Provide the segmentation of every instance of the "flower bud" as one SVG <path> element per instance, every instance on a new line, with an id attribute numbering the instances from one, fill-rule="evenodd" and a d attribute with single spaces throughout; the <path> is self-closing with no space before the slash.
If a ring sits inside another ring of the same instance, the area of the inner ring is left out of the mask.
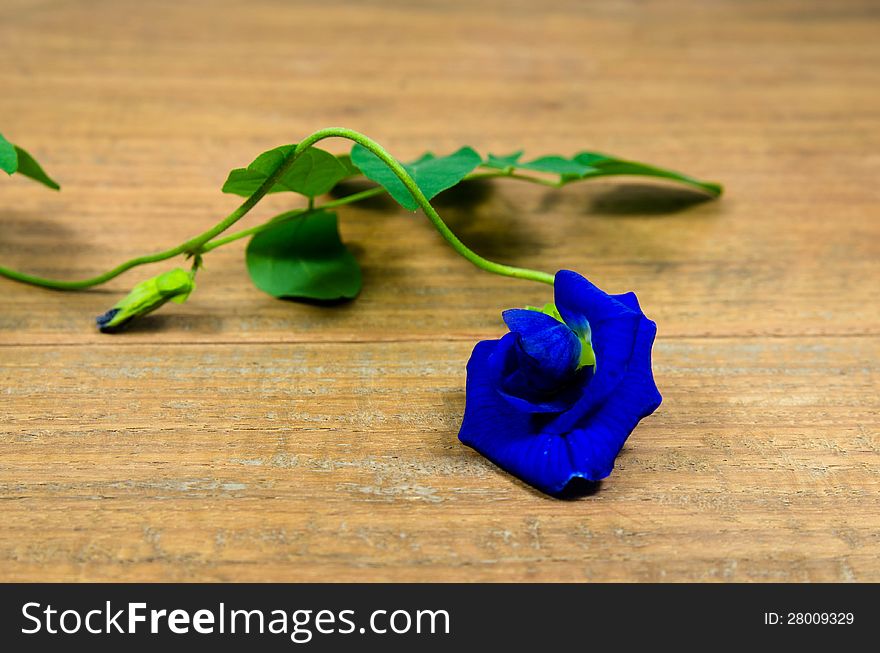
<path id="1" fill-rule="evenodd" d="M 185 302 L 189 295 L 195 288 L 195 284 L 190 273 L 180 268 L 172 270 L 138 283 L 129 294 L 104 314 L 96 318 L 97 327 L 103 332 L 115 332 L 120 330 L 133 319 L 147 314 L 159 308 L 169 300 L 179 304 Z"/>

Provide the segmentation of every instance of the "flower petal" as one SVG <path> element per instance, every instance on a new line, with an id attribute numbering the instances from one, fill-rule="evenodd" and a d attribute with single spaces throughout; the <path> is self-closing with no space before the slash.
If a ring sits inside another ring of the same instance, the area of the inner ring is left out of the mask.
<path id="1" fill-rule="evenodd" d="M 566 438 L 574 471 L 572 476 L 594 481 L 607 477 L 612 471 L 615 459 L 625 442 L 640 420 L 654 412 L 661 405 L 662 398 L 654 382 L 651 365 L 651 348 L 656 332 L 656 324 L 645 317 L 641 322 L 633 354 L 633 358 L 624 380 L 605 404 L 568 434 Z"/>
<path id="2" fill-rule="evenodd" d="M 581 350 L 581 345 L 576 334 L 565 324 L 546 314 L 524 309 L 511 309 L 503 312 L 502 317 L 511 331 L 519 335 L 520 345 L 527 357 L 522 357 L 521 363 L 538 390 L 551 391 L 570 378 L 577 368 Z"/>
<path id="3" fill-rule="evenodd" d="M 524 363 L 534 365 L 534 361 L 522 350 L 518 333 L 509 332 L 497 341 L 497 345 L 487 358 L 488 379 L 493 389 L 517 410 L 527 414 L 534 413 L 559 413 L 571 407 L 580 397 L 583 384 L 576 381 L 586 378 L 580 373 L 573 375 L 571 385 L 556 392 L 544 391 L 534 385 L 535 372 L 524 368 Z"/>
<path id="4" fill-rule="evenodd" d="M 639 313 L 643 313 L 640 306 L 637 296 L 634 292 L 630 292 L 622 294 L 616 295 L 611 295 L 614 299 L 635 311 Z"/>
<path id="5" fill-rule="evenodd" d="M 561 269 L 555 276 L 554 288 L 555 294 L 555 304 L 564 321 L 575 331 L 579 332 L 589 324 L 594 334 L 600 323 L 617 318 L 621 318 L 642 313 L 618 300 L 618 296 L 609 295 L 577 273 Z"/>
<path id="6" fill-rule="evenodd" d="M 591 338 L 596 360 L 596 367 L 594 375 L 580 400 L 548 426 L 550 432 L 561 434 L 567 433 L 587 414 L 605 401 L 614 391 L 626 373 L 641 321 L 645 319 L 632 292 L 616 296 L 608 295 L 578 274 L 568 271 L 559 271 L 556 276 L 556 305 L 567 324 L 571 321 L 576 323 L 585 316 L 592 330 Z"/>
<path id="7" fill-rule="evenodd" d="M 463 443 L 474 448 L 487 458 L 510 473 L 543 491 L 551 492 L 553 488 L 565 485 L 574 472 L 564 438 L 542 433 L 539 420 L 534 419 L 530 414 L 515 410 L 493 387 L 489 361 L 500 341 L 484 341 L 477 344 L 467 365 L 466 406 L 459 437 Z"/>

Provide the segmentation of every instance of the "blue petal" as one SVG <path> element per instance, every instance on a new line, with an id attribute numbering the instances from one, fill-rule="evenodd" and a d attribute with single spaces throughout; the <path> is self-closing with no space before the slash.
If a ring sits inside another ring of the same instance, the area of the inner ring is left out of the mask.
<path id="1" fill-rule="evenodd" d="M 502 318 L 510 330 L 518 333 L 524 337 L 528 337 L 546 330 L 550 330 L 557 327 L 566 325 L 550 315 L 536 310 L 520 309 L 509 309 L 502 312 Z"/>
<path id="2" fill-rule="evenodd" d="M 546 492 L 550 492 L 561 483 L 567 482 L 574 472 L 564 438 L 541 433 L 540 421 L 528 413 L 519 411 L 497 393 L 492 385 L 490 359 L 500 341 L 484 341 L 477 344 L 467 365 L 466 407 L 458 439 L 513 475 Z"/>
<path id="3" fill-rule="evenodd" d="M 556 389 L 563 382 L 571 377 L 577 368 L 580 356 L 581 346 L 576 334 L 565 324 L 546 314 L 524 309 L 511 309 L 503 312 L 502 316 L 511 331 L 519 335 L 521 348 L 527 357 L 522 361 L 525 371 L 539 389 L 549 391 Z"/>
<path id="4" fill-rule="evenodd" d="M 615 459 L 628 437 L 640 420 L 654 412 L 661 405 L 662 398 L 654 382 L 651 365 L 651 348 L 656 332 L 656 325 L 645 317 L 641 322 L 631 362 L 624 380 L 604 405 L 566 436 L 574 471 L 572 476 L 594 481 L 607 477 L 612 471 Z"/>
<path id="5" fill-rule="evenodd" d="M 562 270 L 556 273 L 554 285 L 555 304 L 564 321 L 575 331 L 580 332 L 588 323 L 595 334 L 598 324 L 608 320 L 641 314 L 636 300 L 634 309 L 628 305 L 629 295 L 635 297 L 632 293 L 616 296 L 609 295 L 580 275 L 572 271 Z M 618 298 L 628 298 L 623 302 Z"/>
<path id="6" fill-rule="evenodd" d="M 572 378 L 571 386 L 555 392 L 547 392 L 535 387 L 534 378 L 538 372 L 528 369 L 528 363 L 536 364 L 522 351 L 519 334 L 510 332 L 497 341 L 497 346 L 487 356 L 486 362 L 491 386 L 514 408 L 525 413 L 559 413 L 569 408 L 580 398 L 583 382 L 577 382 L 584 377 L 579 374 Z"/>
<path id="7" fill-rule="evenodd" d="M 556 305 L 568 325 L 587 319 L 592 331 L 592 344 L 596 358 L 596 368 L 595 373 L 581 399 L 573 406 L 548 426 L 549 431 L 560 434 L 567 433 L 586 415 L 609 397 L 623 378 L 632 355 L 637 332 L 644 317 L 633 294 L 629 293 L 615 297 L 605 293 L 581 276 L 571 271 L 559 271 L 555 277 Z"/>
<path id="8" fill-rule="evenodd" d="M 633 291 L 618 295 L 609 295 L 614 299 L 628 307 L 634 311 L 642 313 L 640 305 L 636 295 Z"/>

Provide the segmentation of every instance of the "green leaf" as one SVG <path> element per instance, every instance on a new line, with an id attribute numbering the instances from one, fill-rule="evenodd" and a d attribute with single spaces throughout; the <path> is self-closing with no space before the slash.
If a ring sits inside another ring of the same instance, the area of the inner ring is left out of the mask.
<path id="1" fill-rule="evenodd" d="M 246 252 L 246 263 L 251 279 L 258 288 L 275 297 L 326 300 L 353 298 L 359 293 L 362 281 L 360 269 L 355 259 L 340 240 L 335 213 L 321 210 L 304 214 L 255 234 L 249 242 Z"/>
<path id="2" fill-rule="evenodd" d="M 609 155 L 593 152 L 581 152 L 570 158 L 555 155 L 545 156 L 526 162 L 521 162 L 522 151 L 504 156 L 491 155 L 482 163 L 483 167 L 501 170 L 509 174 L 517 170 L 522 170 L 559 175 L 558 185 L 563 185 L 571 182 L 598 177 L 623 175 L 644 176 L 668 179 L 689 185 L 714 196 L 720 195 L 722 191 L 721 185 L 713 182 L 702 181 L 681 173 L 646 164 L 617 158 Z"/>
<path id="3" fill-rule="evenodd" d="M 413 178 L 421 191 L 429 200 L 442 191 L 456 185 L 482 162 L 480 155 L 470 147 L 463 147 L 452 154 L 442 157 L 437 157 L 430 153 L 425 154 L 414 162 L 402 165 Z M 410 210 L 416 210 L 418 205 L 415 199 L 406 187 L 381 159 L 359 144 L 355 144 L 351 152 L 352 161 L 363 173 L 368 178 L 384 187 L 399 204 Z"/>
<path id="4" fill-rule="evenodd" d="M 620 160 L 613 157 L 600 153 L 583 151 L 573 157 L 579 162 L 589 166 L 594 166 L 602 162 Z"/>
<path id="5" fill-rule="evenodd" d="M 54 190 L 60 190 L 60 185 L 47 175 L 42 168 L 32 156 L 26 151 L 20 147 L 16 146 L 18 157 L 18 173 L 30 178 Z"/>
<path id="6" fill-rule="evenodd" d="M 7 140 L 0 133 L 0 169 L 11 175 L 17 171 L 18 167 L 18 155 L 15 146 Z"/>
<path id="7" fill-rule="evenodd" d="M 527 163 L 520 164 L 519 168 L 540 172 L 555 174 L 562 176 L 571 175 L 576 176 L 579 178 L 591 170 L 591 166 L 583 164 L 574 159 L 569 159 L 559 156 L 544 156 Z"/>
<path id="8" fill-rule="evenodd" d="M 348 178 L 360 175 L 362 174 L 359 168 L 352 161 L 350 154 L 343 154 L 336 157 L 347 173 L 344 178 Z"/>
<path id="9" fill-rule="evenodd" d="M 714 196 L 720 195 L 723 191 L 723 187 L 719 184 L 714 182 L 702 181 L 682 173 L 638 162 L 625 160 L 593 152 L 582 152 L 573 157 L 576 161 L 590 168 L 581 178 L 587 178 L 622 175 L 644 176 L 669 179 L 694 187 Z"/>
<path id="10" fill-rule="evenodd" d="M 312 197 L 329 192 L 339 181 L 349 175 L 349 170 L 337 157 L 319 148 L 311 147 L 300 154 L 294 163 L 270 189 L 270 193 L 289 191 Z M 232 170 L 222 188 L 223 192 L 246 196 L 253 194 L 280 165 L 296 146 L 292 144 L 275 148 L 261 154 L 246 168 L 240 168 Z"/>
<path id="11" fill-rule="evenodd" d="M 519 165 L 518 161 L 522 157 L 523 149 L 510 154 L 501 156 L 489 154 L 486 161 L 483 164 L 483 166 L 511 172 Z"/>
<path id="12" fill-rule="evenodd" d="M 49 177 L 33 157 L 24 149 L 11 143 L 0 134 L 0 169 L 11 175 L 16 172 L 56 190 L 60 189 L 59 184 Z"/>

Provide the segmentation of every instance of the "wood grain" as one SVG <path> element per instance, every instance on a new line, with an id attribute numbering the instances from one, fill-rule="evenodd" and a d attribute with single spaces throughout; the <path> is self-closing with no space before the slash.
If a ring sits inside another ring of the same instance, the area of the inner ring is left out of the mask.
<path id="1" fill-rule="evenodd" d="M 665 404 L 638 428 L 600 491 L 575 501 L 555 501 L 535 492 L 457 442 L 467 358 L 475 341 L 501 335 L 500 309 L 548 300 L 545 287 L 481 274 L 448 250 L 422 217 L 381 202 L 340 211 L 341 229 L 364 267 L 365 289 L 357 301 L 333 308 L 274 301 L 249 285 L 239 244 L 211 253 L 194 296 L 113 337 L 95 334 L 90 320 L 151 270 L 136 270 L 90 293 L 56 293 L 0 280 L 0 579 L 9 580 L 533 580 L 880 581 L 880 370 L 880 188 L 880 13 L 873 2 L 555 2 L 551 8 L 523 2 L 202 2 L 7 2 L 0 7 L 2 133 L 33 152 L 64 188 L 55 194 L 20 179 L 1 180 L 0 263 L 61 278 L 92 275 L 131 256 L 168 247 L 208 227 L 236 204 L 218 191 L 227 171 L 261 151 L 334 123 L 365 131 L 401 158 L 470 144 L 482 152 L 568 153 L 587 148 L 650 161 L 726 183 L 726 197 L 712 203 L 672 186 L 629 180 L 597 181 L 556 191 L 504 182 L 475 185 L 439 199 L 439 211 L 476 251 L 505 262 L 544 269 L 575 268 L 612 293 L 635 290 L 660 328 L 654 366 Z M 290 198 L 270 197 L 246 224 L 291 206 Z"/>

